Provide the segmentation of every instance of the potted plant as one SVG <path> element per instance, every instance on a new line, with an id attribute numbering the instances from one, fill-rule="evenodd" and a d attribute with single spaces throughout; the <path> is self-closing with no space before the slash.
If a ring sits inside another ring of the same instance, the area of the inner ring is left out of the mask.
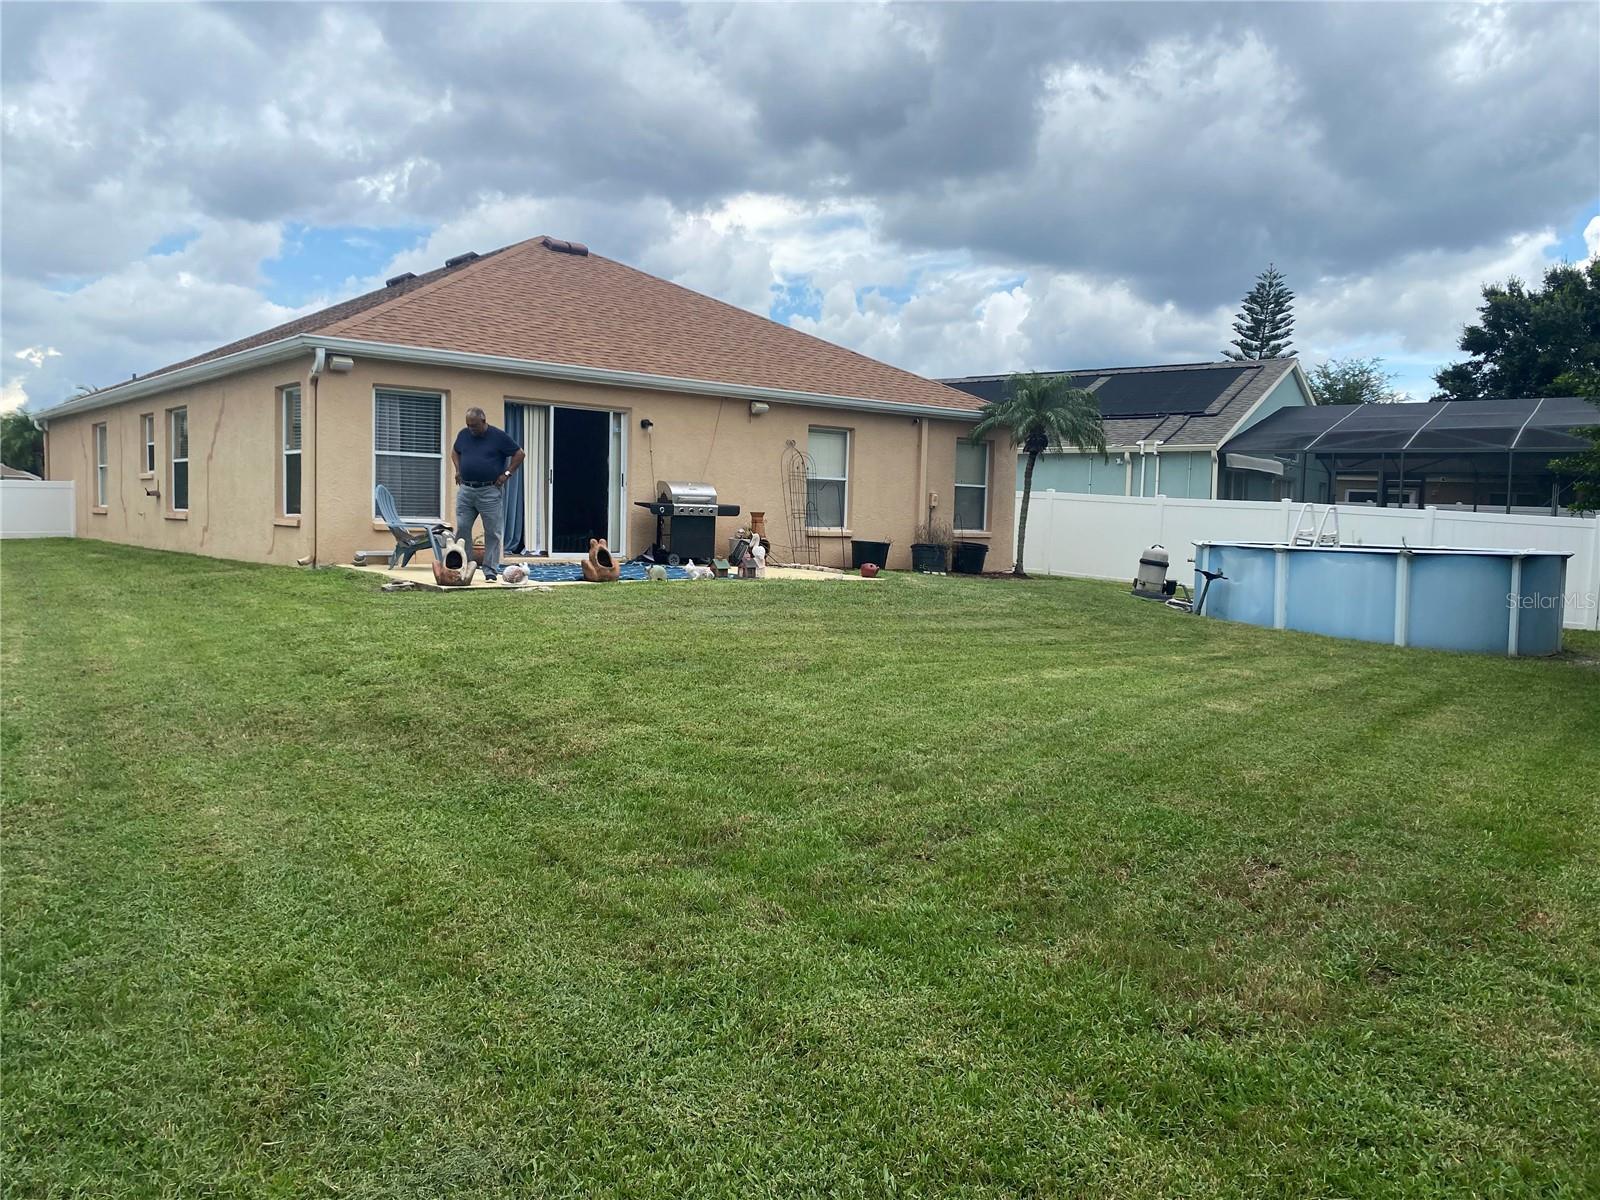
<path id="1" fill-rule="evenodd" d="M 949 525 L 933 519 L 915 527 L 911 549 L 913 570 L 922 573 L 946 573 L 949 568 L 949 560 L 953 531 Z"/>

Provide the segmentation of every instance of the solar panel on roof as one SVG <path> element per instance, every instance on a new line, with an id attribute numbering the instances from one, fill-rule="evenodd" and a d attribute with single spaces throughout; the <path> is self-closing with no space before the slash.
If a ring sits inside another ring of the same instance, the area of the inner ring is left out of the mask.
<path id="1" fill-rule="evenodd" d="M 1260 368 L 1252 366 L 1164 372 L 1138 372 L 1107 376 L 1105 382 L 1093 392 L 1099 402 L 1102 415 L 1110 417 L 1203 413 L 1244 375 Z M 1096 375 L 1076 376 L 1082 386 L 1092 383 Z"/>

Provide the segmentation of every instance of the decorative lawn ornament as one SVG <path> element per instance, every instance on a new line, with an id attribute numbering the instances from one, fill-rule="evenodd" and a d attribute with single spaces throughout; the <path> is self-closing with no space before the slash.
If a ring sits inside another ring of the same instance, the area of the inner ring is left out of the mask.
<path id="1" fill-rule="evenodd" d="M 507 566 L 502 570 L 500 577 L 502 582 L 507 585 L 516 586 L 526 583 L 528 579 L 528 572 L 526 567 L 521 564 L 514 563 Z"/>
<path id="2" fill-rule="evenodd" d="M 475 576 L 478 564 L 472 559 L 468 545 L 463 538 L 442 539 L 442 558 L 436 557 L 433 566 L 435 581 L 441 586 L 469 586 Z"/>

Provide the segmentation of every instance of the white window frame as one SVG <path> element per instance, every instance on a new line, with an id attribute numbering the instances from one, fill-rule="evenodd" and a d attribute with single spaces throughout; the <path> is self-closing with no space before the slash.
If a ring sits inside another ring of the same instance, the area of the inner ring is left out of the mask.
<path id="1" fill-rule="evenodd" d="M 186 405 L 167 410 L 167 420 L 169 449 L 167 479 L 169 511 L 176 513 L 188 513 L 190 498 L 188 493 L 192 491 L 192 473 L 188 470 L 190 463 L 188 448 L 189 432 Z M 176 505 L 176 491 L 175 487 L 176 467 L 181 463 L 185 468 L 185 503 L 181 508 Z M 184 454 L 180 457 L 177 452 L 179 441 L 175 430 L 180 413 L 184 423 Z"/>
<path id="2" fill-rule="evenodd" d="M 450 432 L 448 416 L 448 393 L 439 389 L 376 385 L 372 388 L 372 405 L 370 431 L 373 448 L 369 497 L 375 495 L 379 455 L 390 457 L 438 458 L 439 464 L 437 493 L 441 510 L 446 506 L 446 471 L 449 461 L 447 448 Z M 410 451 L 378 451 L 377 446 L 377 401 L 379 393 L 385 391 L 436 396 L 440 407 L 440 448 L 436 457 L 433 453 Z M 402 511 L 398 514 L 402 521 L 433 523 L 447 522 L 454 518 L 447 518 L 444 512 L 429 514 L 415 514 Z"/>
<path id="3" fill-rule="evenodd" d="M 845 474 L 841 477 L 820 475 L 809 469 L 807 475 L 808 489 L 811 480 L 842 483 L 841 524 L 837 526 L 807 526 L 813 528 L 832 532 L 850 529 L 850 496 L 849 475 L 853 445 L 853 431 L 847 428 L 826 426 L 810 426 L 807 430 L 807 460 L 814 466 L 814 457 L 810 453 L 810 438 L 813 433 L 828 433 L 839 434 L 844 437 L 844 460 Z M 811 505 L 808 494 L 807 513 L 809 518 Z"/>
<path id="4" fill-rule="evenodd" d="M 95 457 L 95 466 L 96 508 L 104 509 L 108 507 L 109 493 L 109 443 L 107 423 L 102 422 L 92 426 L 93 446 Z"/>
<path id="5" fill-rule="evenodd" d="M 141 477 L 154 477 L 157 470 L 156 445 L 156 429 L 155 414 L 151 412 L 140 415 L 142 444 Z"/>
<path id="6" fill-rule="evenodd" d="M 982 523 L 977 526 L 961 526 L 955 531 L 959 533 L 979 533 L 988 532 L 990 527 L 990 509 L 989 504 L 990 480 L 992 476 L 993 444 L 987 441 L 973 449 L 981 449 L 983 453 L 984 469 L 982 485 L 956 482 L 952 484 L 953 500 L 959 498 L 962 489 L 982 491 Z M 971 445 L 965 438 L 957 443 L 956 464 L 959 468 L 960 449 L 963 444 Z M 952 518 L 959 506 L 952 503 Z"/>
<path id="7" fill-rule="evenodd" d="M 278 389 L 280 434 L 279 439 L 279 511 L 281 516 L 292 517 L 301 516 L 303 511 L 304 473 L 303 468 L 303 409 L 300 384 L 284 385 Z M 288 505 L 289 460 L 292 456 L 301 464 L 300 483 L 300 494 L 296 499 L 296 506 L 292 512 Z M 289 402 L 292 395 L 301 415 L 301 446 L 289 447 L 290 432 L 293 427 L 290 416 Z"/>

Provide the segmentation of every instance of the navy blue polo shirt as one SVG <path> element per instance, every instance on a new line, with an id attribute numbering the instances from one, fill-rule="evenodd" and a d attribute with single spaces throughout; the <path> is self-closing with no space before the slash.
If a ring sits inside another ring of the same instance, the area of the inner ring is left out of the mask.
<path id="1" fill-rule="evenodd" d="M 454 450 L 459 457 L 459 473 L 463 482 L 483 483 L 495 481 L 505 471 L 507 462 L 521 447 L 504 431 L 491 425 L 480 435 L 475 435 L 470 429 L 464 428 L 459 431 L 454 443 Z"/>

